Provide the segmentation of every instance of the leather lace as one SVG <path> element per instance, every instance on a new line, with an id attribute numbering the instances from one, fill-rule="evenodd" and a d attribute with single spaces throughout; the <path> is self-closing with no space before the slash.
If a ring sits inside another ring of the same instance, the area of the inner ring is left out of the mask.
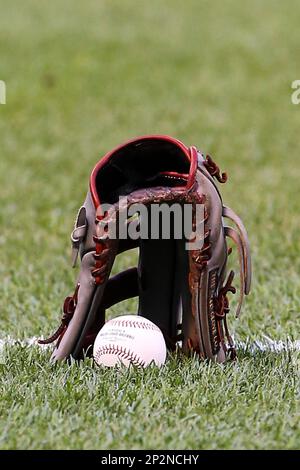
<path id="1" fill-rule="evenodd" d="M 206 230 L 204 236 L 204 242 L 202 247 L 199 253 L 195 256 L 194 260 L 200 268 L 201 269 L 205 267 L 210 259 L 211 255 L 210 248 L 211 250 L 210 234 L 210 230 Z M 206 207 L 204 207 L 204 218 L 203 220 L 204 224 L 204 228 L 209 216 L 209 215 Z"/>
<path id="2" fill-rule="evenodd" d="M 227 181 L 228 177 L 226 172 L 222 172 L 222 174 L 221 174 L 219 166 L 215 163 L 210 155 L 206 155 L 206 159 L 204 161 L 204 165 L 205 167 L 212 177 L 215 177 L 220 183 L 224 183 Z"/>
<path id="3" fill-rule="evenodd" d="M 78 293 L 80 285 L 77 284 L 74 294 L 71 296 L 66 297 L 63 307 L 63 315 L 61 319 L 61 323 L 60 325 L 53 335 L 46 339 L 42 339 L 38 340 L 38 343 L 44 345 L 53 343 L 56 340 L 62 335 L 69 324 L 74 314 L 77 305 L 78 299 Z"/>
<path id="4" fill-rule="evenodd" d="M 215 312 L 216 319 L 218 323 L 218 332 L 220 341 L 224 346 L 224 336 L 221 325 L 221 322 L 223 322 L 225 332 L 225 336 L 227 340 L 229 347 L 226 347 L 231 359 L 236 359 L 236 352 L 233 340 L 229 332 L 227 322 L 227 316 L 230 310 L 229 303 L 228 294 L 229 292 L 235 294 L 237 289 L 232 285 L 232 283 L 234 276 L 234 271 L 230 271 L 226 282 L 224 286 L 220 289 L 218 297 L 216 301 L 216 307 Z"/>
<path id="5" fill-rule="evenodd" d="M 107 273 L 107 258 L 109 253 L 109 249 L 105 245 L 105 240 L 98 236 L 94 234 L 93 239 L 95 246 L 95 252 L 93 255 L 95 261 L 95 265 L 91 272 L 96 284 L 99 285 L 103 283 L 106 277 Z M 95 221 L 96 225 L 103 221 L 104 216 L 102 219 L 98 219 L 98 217 Z"/>

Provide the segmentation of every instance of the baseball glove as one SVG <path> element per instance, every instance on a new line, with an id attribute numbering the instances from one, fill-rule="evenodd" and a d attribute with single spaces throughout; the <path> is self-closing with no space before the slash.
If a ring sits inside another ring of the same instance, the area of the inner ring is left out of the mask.
<path id="1" fill-rule="evenodd" d="M 90 185 L 85 202 L 79 211 L 71 237 L 73 250 L 73 267 L 80 254 L 81 265 L 74 293 L 65 299 L 60 327 L 49 339 L 40 340 L 40 344 L 57 342 L 51 358 L 55 361 L 72 357 L 78 359 L 91 354 L 94 341 L 105 320 L 105 311 L 116 303 L 132 297 L 138 297 L 138 313 L 155 323 L 163 332 L 167 345 L 171 349 L 180 346 L 185 353 L 195 352 L 202 358 L 209 358 L 222 363 L 228 358 L 234 359 L 236 355 L 234 344 L 227 325 L 227 316 L 229 312 L 229 293 L 235 293 L 236 289 L 232 286 L 234 271 L 227 272 L 227 262 L 231 249 L 227 245 L 227 237 L 231 238 L 238 249 L 240 271 L 240 291 L 236 315 L 239 315 L 244 295 L 249 293 L 251 280 L 251 265 L 247 233 L 241 220 L 229 207 L 224 206 L 215 182 L 226 183 L 227 174 L 221 172 L 210 156 L 205 156 L 193 146 L 188 148 L 181 142 L 171 137 L 154 135 L 141 137 L 127 142 L 105 155 L 96 165 L 90 177 Z M 171 216 L 168 237 L 159 226 L 155 233 L 156 226 L 148 213 L 142 215 L 138 208 L 142 205 L 149 210 L 155 205 L 170 207 L 174 204 L 191 208 L 191 231 L 178 236 L 178 228 L 182 227 L 183 221 L 176 224 Z M 139 247 L 139 267 L 132 267 L 114 276 L 110 275 L 115 258 L 120 252 Z M 151 236 L 141 236 L 146 225 L 151 228 Z M 235 228 L 225 224 L 225 218 L 233 223 Z M 198 211 L 203 216 L 197 217 Z"/>

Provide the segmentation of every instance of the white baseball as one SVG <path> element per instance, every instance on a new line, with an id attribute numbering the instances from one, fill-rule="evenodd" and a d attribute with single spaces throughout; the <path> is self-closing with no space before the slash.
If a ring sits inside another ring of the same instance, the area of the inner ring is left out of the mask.
<path id="1" fill-rule="evenodd" d="M 93 357 L 97 364 L 112 367 L 118 364 L 123 364 L 127 367 L 131 364 L 136 366 L 145 367 L 153 361 L 157 366 L 161 366 L 166 361 L 166 344 L 162 332 L 154 323 L 143 317 L 136 315 L 126 315 L 113 318 L 105 324 L 98 334 L 95 341 L 93 351 Z"/>

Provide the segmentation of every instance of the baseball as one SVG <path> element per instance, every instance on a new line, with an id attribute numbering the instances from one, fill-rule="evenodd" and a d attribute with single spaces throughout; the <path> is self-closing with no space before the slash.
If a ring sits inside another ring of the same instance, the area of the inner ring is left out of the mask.
<path id="1" fill-rule="evenodd" d="M 111 367 L 122 364 L 128 367 L 130 364 L 141 367 L 145 367 L 153 362 L 158 366 L 163 365 L 166 359 L 166 344 L 162 332 L 154 323 L 143 317 L 136 315 L 126 315 L 113 318 L 105 324 L 98 334 L 94 343 L 93 354 L 94 359 L 97 364 Z"/>

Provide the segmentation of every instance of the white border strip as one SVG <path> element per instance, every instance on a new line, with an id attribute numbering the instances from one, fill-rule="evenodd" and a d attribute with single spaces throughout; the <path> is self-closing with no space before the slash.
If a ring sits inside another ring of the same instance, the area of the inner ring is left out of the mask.
<path id="1" fill-rule="evenodd" d="M 246 342 L 241 342 L 237 341 L 236 344 L 237 349 L 240 350 L 248 351 L 254 354 L 256 352 L 269 352 L 278 353 L 290 351 L 291 352 L 300 351 L 300 340 L 293 340 L 287 339 L 286 341 L 278 340 L 274 340 L 265 335 L 261 335 L 263 339 L 259 340 L 249 341 L 251 340 L 246 340 Z"/>
<path id="2" fill-rule="evenodd" d="M 300 351 L 300 340 L 294 340 L 294 341 L 287 339 L 287 341 L 278 340 L 274 340 L 265 335 L 262 335 L 262 339 L 253 341 L 249 339 L 244 342 L 236 341 L 236 346 L 238 350 L 250 351 L 251 353 L 260 352 L 271 352 L 280 353 L 286 351 Z M 19 345 L 24 347 L 27 346 L 37 346 L 43 348 L 48 348 L 53 346 L 51 345 L 38 345 L 38 337 L 31 337 L 23 339 L 22 340 L 13 338 L 11 336 L 7 336 L 7 337 L 0 339 L 0 356 L 3 349 L 7 346 L 12 346 Z"/>
<path id="3" fill-rule="evenodd" d="M 6 337 L 1 339 L 0 340 L 0 350 L 4 348 L 6 346 L 12 346 L 16 345 L 25 346 L 39 346 L 38 341 L 41 338 L 36 337 L 26 338 L 22 340 L 16 339 L 9 336 Z"/>

